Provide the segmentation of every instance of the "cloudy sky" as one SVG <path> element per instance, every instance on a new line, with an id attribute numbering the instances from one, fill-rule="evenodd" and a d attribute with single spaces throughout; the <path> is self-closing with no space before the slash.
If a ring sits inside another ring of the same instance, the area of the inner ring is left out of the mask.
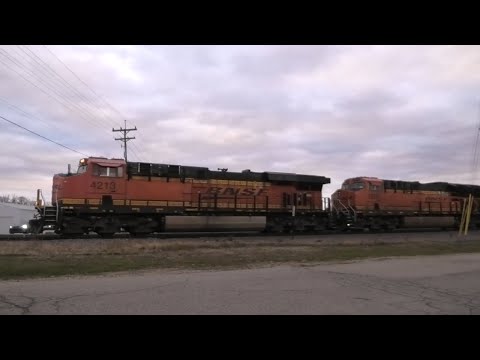
<path id="1" fill-rule="evenodd" d="M 66 172 L 68 163 L 75 169 L 82 154 L 123 158 L 123 150 L 111 127 L 136 126 L 138 130 L 129 134 L 137 138 L 129 142 L 129 160 L 222 168 L 231 170 L 276 171 L 321 175 L 331 177 L 331 184 L 325 186 L 325 195 L 329 196 L 348 177 L 365 176 L 426 182 L 439 181 L 480 184 L 479 168 L 472 165 L 480 115 L 480 46 L 79 46 L 0 46 L 0 116 L 76 151 L 72 151 L 47 141 L 0 118 L 0 193 L 35 197 L 37 187 L 43 189 L 48 198 L 51 193 L 51 179 L 54 173 Z"/>

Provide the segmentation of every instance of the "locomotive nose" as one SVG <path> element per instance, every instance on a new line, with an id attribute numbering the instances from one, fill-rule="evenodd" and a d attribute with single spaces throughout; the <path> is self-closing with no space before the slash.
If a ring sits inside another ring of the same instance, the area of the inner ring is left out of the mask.
<path id="1" fill-rule="evenodd" d="M 348 201 L 346 200 L 351 200 L 353 197 L 353 195 L 351 191 L 345 190 L 338 190 L 332 195 L 332 199 L 335 199 L 343 201 L 343 200 Z"/>
<path id="2" fill-rule="evenodd" d="M 345 197 L 347 195 L 347 191 L 343 190 L 337 190 L 332 196 L 332 197 L 341 198 Z"/>

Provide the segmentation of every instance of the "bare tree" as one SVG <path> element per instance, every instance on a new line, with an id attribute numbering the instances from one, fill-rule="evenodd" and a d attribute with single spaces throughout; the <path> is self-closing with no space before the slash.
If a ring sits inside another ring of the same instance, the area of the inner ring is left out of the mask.
<path id="1" fill-rule="evenodd" d="M 0 203 L 9 203 L 27 205 L 34 205 L 36 201 L 27 198 L 23 196 L 18 196 L 14 194 L 13 195 L 7 194 L 9 195 L 2 194 L 4 195 L 0 195 Z"/>

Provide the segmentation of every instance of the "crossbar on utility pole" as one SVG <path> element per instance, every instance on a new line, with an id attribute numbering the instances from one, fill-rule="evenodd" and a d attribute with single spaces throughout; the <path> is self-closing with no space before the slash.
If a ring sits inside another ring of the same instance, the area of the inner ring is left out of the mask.
<path id="1" fill-rule="evenodd" d="M 127 141 L 130 140 L 135 139 L 135 137 L 127 137 L 127 133 L 130 131 L 136 131 L 137 129 L 135 125 L 135 128 L 127 129 L 126 126 L 126 119 L 125 122 L 125 128 L 124 130 L 121 126 L 120 129 L 116 129 L 112 128 L 112 132 L 123 132 L 123 137 L 121 138 L 115 138 L 115 140 L 118 140 L 123 141 L 124 145 L 124 154 L 125 162 L 127 162 Z"/>

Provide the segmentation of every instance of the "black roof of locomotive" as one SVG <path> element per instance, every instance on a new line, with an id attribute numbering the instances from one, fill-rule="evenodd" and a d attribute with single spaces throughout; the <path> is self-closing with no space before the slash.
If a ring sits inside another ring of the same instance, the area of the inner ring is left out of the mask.
<path id="1" fill-rule="evenodd" d="M 470 193 L 474 196 L 480 196 L 480 186 L 476 185 L 457 184 L 445 182 L 437 182 L 425 183 L 423 184 L 417 181 L 404 181 L 388 180 L 384 180 L 384 185 L 385 189 L 410 190 L 416 190 L 449 192 L 453 195 L 458 196 L 468 196 Z"/>
<path id="2" fill-rule="evenodd" d="M 279 183 L 297 183 L 317 185 L 329 184 L 331 179 L 323 176 L 296 174 L 292 173 L 266 172 L 253 172 L 249 170 L 245 170 L 241 172 L 213 171 L 205 167 L 186 166 L 135 162 L 127 162 L 127 169 L 129 176 L 137 175 L 141 176 L 158 177 L 183 178 L 228 180 L 249 181 L 265 181 Z"/>

